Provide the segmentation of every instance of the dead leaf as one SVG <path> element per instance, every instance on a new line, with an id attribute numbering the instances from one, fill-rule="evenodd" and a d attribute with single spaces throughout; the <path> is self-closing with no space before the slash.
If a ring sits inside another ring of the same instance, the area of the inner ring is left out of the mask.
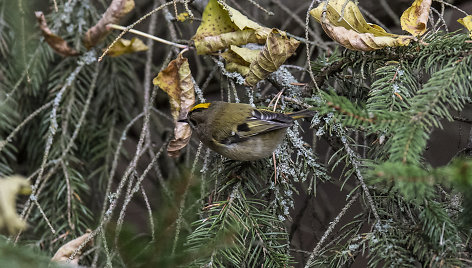
<path id="1" fill-rule="evenodd" d="M 110 33 L 111 29 L 106 28 L 108 24 L 118 24 L 121 18 L 127 14 L 134 9 L 135 5 L 134 0 L 113 0 L 99 21 L 91 28 L 87 31 L 83 39 L 84 44 L 87 49 L 89 49 L 93 47 Z"/>
<path id="2" fill-rule="evenodd" d="M 196 33 L 193 37 L 198 54 L 210 54 L 231 46 L 232 45 L 242 45 L 250 43 L 255 43 L 264 44 L 267 37 L 272 29 L 264 27 L 249 19 L 238 11 L 226 5 L 222 5 L 216 0 L 210 0 L 205 9 L 202 16 L 202 22 L 198 28 Z"/>
<path id="3" fill-rule="evenodd" d="M 91 234 L 91 230 L 87 230 L 86 233 L 79 237 L 68 242 L 59 248 L 51 260 L 60 263 L 64 263 L 64 264 L 68 262 L 69 258 L 82 244 L 86 242 Z M 69 262 L 72 264 L 78 265 L 78 262 L 80 257 L 82 253 L 80 252 Z M 92 238 L 87 244 L 86 246 L 90 247 L 94 244 Z"/>
<path id="4" fill-rule="evenodd" d="M 78 52 L 74 49 L 70 47 L 69 46 L 66 41 L 57 35 L 53 33 L 52 32 L 48 26 L 44 15 L 42 11 L 37 11 L 36 10 L 35 15 L 38 21 L 40 30 L 41 30 L 45 40 L 52 49 L 59 54 L 63 56 L 74 56 L 79 55 L 79 52 Z"/>
<path id="5" fill-rule="evenodd" d="M 472 15 L 469 15 L 463 18 L 458 19 L 457 21 L 461 24 L 466 27 L 469 32 L 469 35 L 472 39 Z"/>
<path id="6" fill-rule="evenodd" d="M 249 73 L 251 63 L 257 60 L 257 58 L 261 50 L 245 48 L 242 48 L 237 46 L 231 45 L 230 48 L 221 55 L 226 61 L 225 69 L 231 72 L 237 72 L 245 76 Z"/>
<path id="7" fill-rule="evenodd" d="M 250 70 L 245 80 L 245 84 L 252 86 L 256 84 L 259 81 L 266 78 L 271 73 L 275 71 L 294 53 L 300 42 L 292 38 L 287 37 L 285 33 L 275 29 L 273 29 L 267 39 L 264 49 L 258 54 L 257 59 L 250 64 Z"/>
<path id="8" fill-rule="evenodd" d="M 355 50 L 368 51 L 379 49 L 385 47 L 391 47 L 408 45 L 414 37 L 387 33 L 382 27 L 367 22 L 358 8 L 352 1 L 340 0 L 329 0 L 331 1 L 321 3 L 309 12 L 322 26 L 327 35 L 342 45 L 349 49 Z"/>
<path id="9" fill-rule="evenodd" d="M 143 41 L 138 38 L 135 37 L 130 40 L 124 39 L 120 39 L 109 49 L 108 54 L 110 56 L 115 57 L 120 56 L 124 54 L 129 54 L 137 52 L 144 51 L 148 50 L 148 48 L 143 42 Z"/>
<path id="10" fill-rule="evenodd" d="M 409 8 L 404 11 L 400 19 L 402 29 L 410 33 L 414 36 L 421 36 L 426 32 L 427 28 L 426 28 L 432 2 L 432 0 L 415 0 Z"/>
<path id="11" fill-rule="evenodd" d="M 160 72 L 153 80 L 153 84 L 158 86 L 168 94 L 171 106 L 171 110 L 175 125 L 174 130 L 174 139 L 170 141 L 167 150 L 169 156 L 174 157 L 178 157 L 181 149 L 185 147 L 189 141 L 192 133 L 190 126 L 186 123 L 178 122 L 178 120 L 185 117 L 195 102 L 194 86 L 187 58 L 183 57 L 180 53 L 177 58 L 169 63 L 166 69 Z"/>
<path id="12" fill-rule="evenodd" d="M 11 176 L 4 178 L 0 179 L 0 233 L 7 235 L 13 235 L 21 231 L 25 230 L 27 226 L 26 222 L 19 217 L 16 212 L 16 198 L 18 194 L 27 195 L 31 194 L 31 187 L 29 182 L 26 178 L 19 176 Z"/>

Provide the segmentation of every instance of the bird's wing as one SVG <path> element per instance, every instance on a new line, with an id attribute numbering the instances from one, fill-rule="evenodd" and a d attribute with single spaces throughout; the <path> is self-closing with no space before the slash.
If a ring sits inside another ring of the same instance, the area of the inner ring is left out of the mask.
<path id="1" fill-rule="evenodd" d="M 219 122 L 219 126 L 224 126 L 212 133 L 215 143 L 229 145 L 245 141 L 251 137 L 254 136 L 276 130 L 292 126 L 293 120 L 289 115 L 273 112 L 268 110 L 252 109 L 250 116 L 245 119 L 245 122 L 235 126 L 229 122 Z M 247 111 L 241 111 L 242 115 Z"/>
<path id="2" fill-rule="evenodd" d="M 283 114 L 270 111 L 266 110 L 262 110 L 253 110 L 252 115 L 248 118 L 246 122 L 241 124 L 237 126 L 237 130 L 236 132 L 241 138 L 245 138 L 257 135 L 262 134 L 275 130 L 292 126 L 293 120 L 290 116 Z"/>

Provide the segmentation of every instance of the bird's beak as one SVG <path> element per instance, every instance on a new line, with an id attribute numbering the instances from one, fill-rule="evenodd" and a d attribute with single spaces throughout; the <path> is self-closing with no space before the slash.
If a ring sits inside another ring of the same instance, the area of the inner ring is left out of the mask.
<path id="1" fill-rule="evenodd" d="M 188 118 L 181 118 L 183 119 L 179 119 L 177 122 L 185 123 L 189 123 Z"/>

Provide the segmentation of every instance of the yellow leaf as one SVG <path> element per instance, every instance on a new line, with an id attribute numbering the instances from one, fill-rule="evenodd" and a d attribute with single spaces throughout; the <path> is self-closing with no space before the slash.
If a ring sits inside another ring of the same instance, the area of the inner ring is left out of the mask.
<path id="1" fill-rule="evenodd" d="M 180 155 L 180 150 L 186 146 L 190 139 L 192 132 L 190 127 L 187 123 L 179 122 L 178 119 L 185 118 L 188 112 L 195 103 L 194 84 L 189 67 L 188 60 L 179 54 L 177 58 L 169 63 L 166 69 L 160 72 L 153 80 L 153 84 L 158 86 L 168 94 L 171 107 L 171 112 L 175 123 L 174 130 L 174 139 L 170 141 L 167 150 L 169 156 L 176 157 Z"/>
<path id="2" fill-rule="evenodd" d="M 469 32 L 469 35 L 472 39 L 472 15 L 469 15 L 463 18 L 458 19 L 457 21 L 461 24 L 466 27 Z"/>
<path id="3" fill-rule="evenodd" d="M 243 48 L 232 45 L 229 49 L 223 53 L 222 52 L 222 56 L 226 62 L 225 69 L 231 72 L 237 72 L 245 76 L 249 73 L 250 69 L 249 67 L 252 62 L 256 61 L 259 54 L 260 50 L 251 49 L 247 48 Z"/>
<path id="4" fill-rule="evenodd" d="M 196 39 L 195 43 L 197 50 L 197 54 L 210 54 L 217 51 L 230 47 L 232 45 L 244 45 L 250 43 L 256 43 L 263 44 L 266 39 L 259 39 L 252 29 L 245 29 L 245 30 L 221 34 L 216 36 L 208 36 L 203 38 L 198 41 Z"/>
<path id="5" fill-rule="evenodd" d="M 245 62 L 250 63 L 251 63 L 258 59 L 257 58 L 260 52 L 260 50 L 256 49 L 243 48 L 236 46 L 231 46 L 230 49 L 232 51 L 235 53 L 245 61 Z"/>
<path id="6" fill-rule="evenodd" d="M 400 20 L 401 22 L 401 28 L 415 36 L 419 36 L 425 33 L 427 29 L 426 27 L 429 16 L 431 4 L 432 4 L 432 0 L 415 0 L 411 6 L 403 12 Z"/>
<path id="7" fill-rule="evenodd" d="M 179 13 L 176 18 L 178 21 L 182 22 L 186 21 L 189 16 L 189 13 L 187 12 L 181 12 L 183 13 Z"/>
<path id="8" fill-rule="evenodd" d="M 255 85 L 259 81 L 266 78 L 271 73 L 275 71 L 294 53 L 300 42 L 292 38 L 288 38 L 285 33 L 276 29 L 273 29 L 268 37 L 263 50 L 258 54 L 257 59 L 250 64 L 250 71 L 245 80 L 245 84 L 251 86 Z"/>
<path id="9" fill-rule="evenodd" d="M 115 57 L 120 56 L 124 54 L 129 54 L 137 52 L 144 51 L 148 50 L 148 48 L 143 42 L 143 41 L 138 38 L 135 37 L 130 40 L 124 39 L 120 39 L 109 49 L 108 54 L 110 56 Z"/>
<path id="10" fill-rule="evenodd" d="M 205 9 L 202 16 L 202 22 L 198 28 L 196 33 L 193 37 L 198 54 L 209 54 L 231 46 L 232 45 L 243 45 L 249 43 L 256 43 L 263 44 L 270 32 L 269 28 L 261 26 L 255 22 L 252 21 L 238 11 L 226 5 L 222 5 L 216 0 L 210 0 Z"/>
<path id="11" fill-rule="evenodd" d="M 0 234 L 13 235 L 17 233 L 26 229 L 26 222 L 19 217 L 16 212 L 16 198 L 18 194 L 27 195 L 31 194 L 31 189 L 29 181 L 26 180 L 26 178 L 19 176 L 13 176 L 0 179 Z"/>
<path id="12" fill-rule="evenodd" d="M 354 50 L 369 51 L 379 49 L 385 47 L 408 45 L 413 37 L 393 34 L 386 32 L 382 27 L 367 22 L 358 8 L 352 1 L 340 0 L 329 0 L 331 1 L 321 3 L 309 12 L 322 26 L 324 30 L 331 38 L 347 48 Z"/>

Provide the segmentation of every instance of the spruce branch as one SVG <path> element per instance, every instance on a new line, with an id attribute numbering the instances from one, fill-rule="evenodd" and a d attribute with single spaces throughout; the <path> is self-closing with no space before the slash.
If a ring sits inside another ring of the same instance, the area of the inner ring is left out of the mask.
<path id="1" fill-rule="evenodd" d="M 347 138 L 343 132 L 345 132 L 341 129 L 335 129 L 335 130 L 340 138 L 349 159 L 349 161 L 354 168 L 356 173 L 356 176 L 360 183 L 369 204 L 372 212 L 377 223 L 381 222 L 377 209 L 376 204 L 375 204 L 367 186 L 364 181 L 364 177 L 361 172 L 360 167 L 359 157 L 355 151 L 351 149 L 351 148 L 347 141 Z"/>
<path id="2" fill-rule="evenodd" d="M 53 101 L 50 101 L 39 108 L 37 109 L 26 118 L 9 134 L 5 140 L 0 141 L 0 153 L 6 145 L 12 141 L 15 136 L 27 123 L 33 119 L 39 114 L 53 105 Z"/>

